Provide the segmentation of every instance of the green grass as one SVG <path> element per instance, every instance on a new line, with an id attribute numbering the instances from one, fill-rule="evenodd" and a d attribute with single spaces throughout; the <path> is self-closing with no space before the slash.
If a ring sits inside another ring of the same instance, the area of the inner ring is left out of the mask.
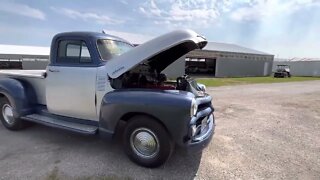
<path id="1" fill-rule="evenodd" d="M 220 86 L 235 85 L 250 84 L 267 83 L 272 83 L 291 82 L 309 81 L 312 80 L 320 80 L 320 77 L 299 77 L 283 78 L 263 77 L 241 77 L 239 78 L 196 78 L 197 82 L 204 84 L 208 87 L 215 87 Z"/>

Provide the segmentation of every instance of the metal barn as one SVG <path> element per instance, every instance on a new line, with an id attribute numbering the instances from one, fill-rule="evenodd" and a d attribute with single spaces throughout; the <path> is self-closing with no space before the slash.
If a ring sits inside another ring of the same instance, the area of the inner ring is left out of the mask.
<path id="1" fill-rule="evenodd" d="M 186 55 L 186 69 L 187 73 L 194 74 L 203 74 L 210 75 L 216 77 L 235 77 L 258 76 L 267 76 L 271 75 L 272 71 L 272 67 L 274 56 L 270 54 L 255 50 L 243 47 L 233 44 L 209 42 L 207 46 L 202 50 L 196 50 L 191 52 Z"/>
<path id="2" fill-rule="evenodd" d="M 0 45 L 0 69 L 44 69 L 48 63 L 49 57 L 50 48 L 48 47 L 29 46 L 7 45 Z"/>
<path id="3" fill-rule="evenodd" d="M 203 74 L 207 76 L 218 77 L 234 77 L 257 76 L 267 76 L 272 73 L 273 55 L 247 48 L 232 44 L 209 42 L 203 50 L 195 50 L 187 54 L 172 64 L 163 71 L 170 78 L 174 78 L 186 74 Z M 48 64 L 50 48 L 48 47 L 25 46 L 7 45 L 0 45 L 0 68 L 3 69 L 13 68 L 18 69 L 45 69 L 46 65 Z"/>
<path id="4" fill-rule="evenodd" d="M 289 65 L 290 67 L 290 72 L 292 75 L 293 76 L 315 76 L 319 77 L 320 75 L 320 59 L 306 58 L 293 58 L 291 59 L 275 59 L 273 67 L 273 71 L 275 71 L 278 64 L 279 65 Z"/>

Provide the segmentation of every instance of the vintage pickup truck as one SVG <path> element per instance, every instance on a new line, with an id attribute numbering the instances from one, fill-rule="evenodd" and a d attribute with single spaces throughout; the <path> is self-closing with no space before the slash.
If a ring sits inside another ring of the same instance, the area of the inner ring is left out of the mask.
<path id="1" fill-rule="evenodd" d="M 205 91 L 205 87 L 186 75 L 178 78 L 174 81 L 168 81 L 166 75 L 161 73 L 165 68 L 185 54 L 195 49 L 204 47 L 207 42 L 205 38 L 190 30 L 178 30 L 161 36 L 135 47 L 124 39 L 102 33 L 86 32 L 70 32 L 57 34 L 52 40 L 50 58 L 50 62 L 45 70 L 0 70 L 0 105 L 1 109 L 0 118 L 4 126 L 10 130 L 18 130 L 24 128 L 27 123 L 33 122 L 53 127 L 90 135 L 98 134 L 104 137 L 114 137 L 120 123 L 125 125 L 122 132 L 124 149 L 130 159 L 141 166 L 150 167 L 156 167 L 165 163 L 170 156 L 176 145 L 189 150 L 202 150 L 210 141 L 214 133 L 215 122 L 213 112 L 212 99 Z"/>

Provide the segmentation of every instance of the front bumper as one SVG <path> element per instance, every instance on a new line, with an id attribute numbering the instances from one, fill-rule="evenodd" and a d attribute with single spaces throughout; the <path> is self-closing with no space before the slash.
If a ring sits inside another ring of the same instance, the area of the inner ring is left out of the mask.
<path id="1" fill-rule="evenodd" d="M 212 97 L 208 95 L 205 96 L 196 98 L 196 101 L 198 106 L 198 110 L 195 116 L 192 117 L 189 125 L 189 129 L 187 141 L 185 141 L 185 145 L 187 146 L 187 151 L 199 151 L 205 148 L 210 142 L 213 136 L 215 129 L 215 120 L 213 112 L 214 112 L 214 109 L 212 105 Z"/>
<path id="2" fill-rule="evenodd" d="M 188 141 L 187 146 L 187 150 L 190 151 L 194 152 L 203 150 L 206 146 L 207 147 L 211 140 L 213 136 L 215 129 L 215 119 L 213 114 L 211 112 L 210 115 L 207 116 L 207 122 L 208 122 L 203 132 L 201 132 L 197 135 L 193 137 Z"/>

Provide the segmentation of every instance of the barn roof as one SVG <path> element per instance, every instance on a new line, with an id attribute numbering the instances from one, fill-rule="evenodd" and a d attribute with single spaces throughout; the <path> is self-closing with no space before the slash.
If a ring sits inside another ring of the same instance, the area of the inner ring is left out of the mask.
<path id="1" fill-rule="evenodd" d="M 300 61 L 320 61 L 320 58 L 300 58 L 294 57 L 296 58 L 275 58 L 275 61 L 289 61 L 293 62 Z"/>
<path id="2" fill-rule="evenodd" d="M 226 52 L 243 53 L 250 54 L 267 55 L 273 55 L 263 52 L 248 48 L 244 47 L 234 44 L 225 43 L 213 42 L 208 42 L 208 43 L 203 50 L 214 51 Z"/>
<path id="3" fill-rule="evenodd" d="M 0 44 L 0 54 L 21 55 L 37 55 L 48 56 L 50 52 L 50 48 L 48 47 L 30 46 L 12 45 L 8 45 Z"/>

